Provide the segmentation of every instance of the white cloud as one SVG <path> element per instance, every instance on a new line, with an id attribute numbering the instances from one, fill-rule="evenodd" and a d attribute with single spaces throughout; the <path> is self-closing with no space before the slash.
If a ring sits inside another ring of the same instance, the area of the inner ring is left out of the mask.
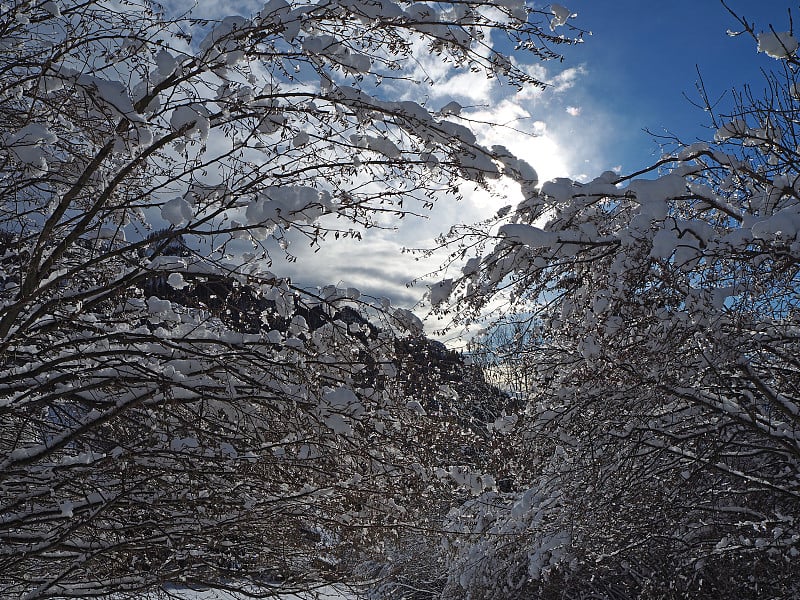
<path id="1" fill-rule="evenodd" d="M 600 122 L 587 120 L 584 116 L 591 111 L 591 103 L 574 97 L 572 92 L 587 72 L 582 65 L 554 72 L 543 63 L 519 65 L 534 77 L 551 85 L 544 91 L 531 86 L 518 92 L 466 67 L 457 69 L 430 54 L 424 43 L 414 42 L 414 69 L 397 80 L 385 79 L 378 91 L 390 98 L 413 100 L 435 111 L 454 99 L 464 106 L 462 123 L 474 129 L 483 146 L 502 145 L 534 167 L 541 181 L 578 172 L 594 172 L 600 153 L 595 150 L 609 132 Z M 439 267 L 447 257 L 446 250 L 427 257 L 403 251 L 407 248 L 429 248 L 435 245 L 435 238 L 455 224 L 477 222 L 494 214 L 501 207 L 519 201 L 519 190 L 515 184 L 503 180 L 494 186 L 491 193 L 469 184 L 461 185 L 463 200 L 457 203 L 448 199 L 438 200 L 425 219 L 411 217 L 386 223 L 395 228 L 391 230 L 371 229 L 362 231 L 363 240 L 329 238 L 313 249 L 302 236 L 290 233 L 293 244 L 289 249 L 298 261 L 290 262 L 280 258 L 281 250 L 275 248 L 272 270 L 278 275 L 290 277 L 302 286 L 334 284 L 357 288 L 367 295 L 388 297 L 396 304 L 408 307 L 416 305 L 427 290 L 425 283 L 432 283 L 442 276 L 423 277 Z M 255 0 L 238 1 L 235 8 L 216 0 L 199 0 L 198 14 L 220 18 L 232 10 L 250 15 L 259 9 Z M 573 131 L 575 121 L 568 117 L 583 115 L 580 132 Z M 173 8 L 190 0 L 169 0 Z M 415 277 L 422 277 L 416 286 L 408 286 Z"/>
<path id="2" fill-rule="evenodd" d="M 414 68 L 406 80 L 401 80 L 393 85 L 389 81 L 384 86 L 406 99 L 414 100 L 423 104 L 427 98 L 464 100 L 468 104 L 487 104 L 498 91 L 498 83 L 496 79 L 489 79 L 482 72 L 472 70 L 467 66 L 456 68 L 450 63 L 445 63 L 438 54 L 431 54 L 426 43 L 419 39 L 412 40 L 412 53 L 414 57 Z M 415 85 L 410 82 L 419 82 L 423 85 Z M 436 85 L 429 85 L 432 80 Z"/>
<path id="3" fill-rule="evenodd" d="M 546 121 L 535 120 L 526 107 L 513 96 L 509 96 L 498 103 L 494 108 L 469 112 L 468 116 L 478 122 L 473 124 L 473 128 L 478 134 L 480 142 L 486 146 L 503 145 L 519 157 L 530 163 L 537 171 L 541 182 L 559 176 L 567 176 L 570 170 L 560 144 L 556 137 L 552 135 Z"/>
<path id="4" fill-rule="evenodd" d="M 562 92 L 571 89 L 578 82 L 581 77 L 587 74 L 586 66 L 580 65 L 579 66 L 568 68 L 559 72 L 551 79 L 547 82 L 551 85 L 554 92 Z"/>
<path id="5" fill-rule="evenodd" d="M 459 188 L 464 198 L 459 203 L 446 198 L 437 201 L 425 219 L 410 217 L 390 223 L 396 230 L 363 230 L 363 240 L 328 240 L 317 253 L 305 249 L 300 242 L 290 249 L 299 257 L 295 263 L 276 262 L 275 272 L 289 276 L 302 285 L 320 285 L 330 283 L 357 288 L 367 295 L 389 297 L 394 304 L 414 308 L 420 317 L 426 316 L 429 309 L 421 301 L 429 286 L 445 276 L 433 273 L 447 260 L 447 250 L 427 256 L 403 251 L 409 248 L 432 248 L 437 237 L 455 224 L 478 222 L 493 215 L 502 207 L 520 201 L 520 189 L 510 181 L 500 181 L 493 185 L 491 192 L 476 188 L 474 184 L 466 183 Z M 466 107 L 462 112 L 463 122 L 474 130 L 483 146 L 502 145 L 534 167 L 541 181 L 594 169 L 597 161 L 592 140 L 592 124 L 579 136 L 583 143 L 575 144 L 576 134 L 570 128 L 574 122 L 563 114 L 567 109 L 556 93 L 545 91 L 533 101 L 525 93 L 517 94 L 492 82 L 486 83 L 482 76 L 466 73 L 447 80 L 435 95 L 429 86 L 407 86 L 403 97 L 421 102 L 426 101 L 420 94 L 427 93 L 436 98 L 436 102 L 428 102 L 437 110 L 452 97 L 469 102 L 470 96 L 463 88 L 473 86 L 473 98 L 483 101 Z M 581 73 L 577 69 L 559 83 L 561 91 L 576 83 Z M 429 333 L 443 326 L 443 322 L 428 318 L 425 325 Z M 593 154 L 587 163 L 586 151 Z M 410 285 L 415 278 L 420 278 L 414 286 Z"/>
<path id="6" fill-rule="evenodd" d="M 415 236 L 407 230 L 417 229 L 413 226 L 392 231 L 370 231 L 362 240 L 344 239 L 326 241 L 318 252 L 312 253 L 298 246 L 303 243 L 300 239 L 295 240 L 298 247 L 289 248 L 299 256 L 297 262 L 289 262 L 278 257 L 275 261 L 272 270 L 281 275 L 291 277 L 294 282 L 303 287 L 332 284 L 343 287 L 353 287 L 359 289 L 363 295 L 389 298 L 395 306 L 412 307 L 418 303 L 426 290 L 422 283 L 416 288 L 410 284 L 415 275 L 424 274 L 424 266 L 434 267 L 439 264 L 439 258 L 427 263 L 418 260 L 418 256 L 404 251 L 407 245 L 413 246 Z"/>
<path id="7" fill-rule="evenodd" d="M 256 14 L 260 11 L 264 4 L 263 0 L 234 0 L 233 2 L 220 0 L 168 0 L 164 3 L 170 14 L 175 15 L 184 14 L 191 9 L 193 16 L 209 19 L 220 18 L 233 14 L 247 16 Z"/>

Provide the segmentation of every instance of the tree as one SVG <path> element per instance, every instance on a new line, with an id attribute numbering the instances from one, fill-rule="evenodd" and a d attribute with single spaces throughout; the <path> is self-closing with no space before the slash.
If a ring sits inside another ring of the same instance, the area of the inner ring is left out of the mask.
<path id="1" fill-rule="evenodd" d="M 622 177 L 610 171 L 585 184 L 561 178 L 534 189 L 521 177 L 527 196 L 509 215 L 482 233 L 483 257 L 468 262 L 460 279 L 449 283 L 457 307 L 478 312 L 502 291 L 510 298 L 509 315 L 496 336 L 511 338 L 505 347 L 491 347 L 497 353 L 511 347 L 515 361 L 525 356 L 530 387 L 526 409 L 508 417 L 515 423 L 502 437 L 516 456 L 529 457 L 517 474 L 516 489 L 508 493 L 487 492 L 454 514 L 449 543 L 452 569 L 448 591 L 451 597 L 502 598 L 512 593 L 532 597 L 795 597 L 798 593 L 800 433 L 799 352 L 800 160 L 798 149 L 797 43 L 790 31 L 758 33 L 742 18 L 743 34 L 753 36 L 761 52 L 781 61 L 767 76 L 767 96 L 761 99 L 746 88 L 729 114 L 718 115 L 706 100 L 717 134 L 707 143 L 683 144 L 649 169 Z M 465 230 L 453 233 L 463 247 L 477 242 Z"/>
<path id="2" fill-rule="evenodd" d="M 2 302 L 0 317 L 0 595 L 27 599 L 135 594 L 167 584 L 239 588 L 257 596 L 312 587 L 327 578 L 341 578 L 354 554 L 375 547 L 428 501 L 438 480 L 427 469 L 425 445 L 414 441 L 437 433 L 394 390 L 393 331 L 416 327 L 412 314 L 331 286 L 311 293 L 266 270 L 290 228 L 314 244 L 407 214 L 453 192 L 463 179 L 481 184 L 506 172 L 503 151 L 482 148 L 451 104 L 439 112 L 415 102 L 391 99 L 408 80 L 415 47 L 426 48 L 452 68 L 477 70 L 515 85 L 541 85 L 493 45 L 492 35 L 542 59 L 559 57 L 552 47 L 570 40 L 539 26 L 550 15 L 525 8 L 522 2 L 425 3 L 358 0 L 337 3 L 268 1 L 257 16 L 209 20 L 189 15 L 171 19 L 155 3 L 89 1 L 8 4 L 0 13 Z M 346 309 L 359 311 L 380 327 L 344 317 Z"/>

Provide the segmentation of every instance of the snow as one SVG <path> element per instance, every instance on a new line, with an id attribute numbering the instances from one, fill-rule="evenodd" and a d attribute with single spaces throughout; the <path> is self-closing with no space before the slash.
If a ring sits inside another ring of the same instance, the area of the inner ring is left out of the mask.
<path id="1" fill-rule="evenodd" d="M 269 115 L 266 115 L 259 123 L 256 129 L 260 133 L 269 135 L 277 132 L 283 128 L 286 124 L 287 120 L 286 116 L 281 114 L 273 114 Z"/>
<path id="2" fill-rule="evenodd" d="M 187 222 L 191 221 L 194 216 L 194 211 L 190 204 L 183 198 L 177 197 L 163 204 L 161 208 L 161 217 L 175 227 Z"/>
<path id="3" fill-rule="evenodd" d="M 260 193 L 258 197 L 247 206 L 245 213 L 248 224 L 265 226 L 274 225 L 284 222 L 304 222 L 311 224 L 318 218 L 332 209 L 331 197 L 327 192 L 317 190 L 307 186 L 270 186 Z"/>
<path id="4" fill-rule="evenodd" d="M 86 74 L 80 74 L 75 82 L 84 89 L 87 96 L 104 112 L 109 112 L 118 118 L 123 117 L 134 123 L 145 123 L 145 119 L 136 112 L 128 89 L 122 82 L 115 80 L 109 80 Z"/>
<path id="5" fill-rule="evenodd" d="M 187 437 L 185 438 L 176 438 L 171 441 L 170 446 L 170 450 L 177 452 L 182 452 L 186 450 L 190 450 L 199 447 L 199 442 L 196 438 L 192 437 Z"/>
<path id="6" fill-rule="evenodd" d="M 454 122 L 445 120 L 440 122 L 437 126 L 449 137 L 451 137 L 467 146 L 475 146 L 477 139 L 475 135 L 469 128 Z"/>
<path id="7" fill-rule="evenodd" d="M 244 600 L 250 596 L 229 591 L 209 590 L 193 590 L 181 587 L 165 585 L 163 590 L 168 591 L 169 597 L 178 600 Z M 324 586 L 310 592 L 300 593 L 290 593 L 280 594 L 276 589 L 276 595 L 270 597 L 276 600 L 357 600 L 361 597 L 356 594 L 334 586 Z M 155 600 L 160 596 L 154 593 L 141 596 L 141 600 Z M 108 600 L 116 600 L 113 595 Z"/>
<path id="8" fill-rule="evenodd" d="M 421 333 L 424 329 L 422 321 L 414 313 L 409 310 L 401 308 L 395 308 L 392 313 L 393 317 L 398 321 L 401 326 L 413 333 Z"/>
<path id="9" fill-rule="evenodd" d="M 406 403 L 406 408 L 417 414 L 421 416 L 425 416 L 427 414 L 425 410 L 419 401 L 411 400 Z"/>
<path id="10" fill-rule="evenodd" d="M 667 259 L 672 255 L 677 247 L 678 239 L 674 231 L 670 229 L 661 229 L 655 234 L 653 241 L 653 245 L 650 256 L 654 258 L 662 258 Z"/>
<path id="11" fill-rule="evenodd" d="M 353 412 L 363 412 L 363 407 L 354 392 L 348 388 L 342 387 L 326 391 L 323 395 L 323 401 L 332 408 L 340 411 Z"/>
<path id="12" fill-rule="evenodd" d="M 444 116 L 459 116 L 463 108 L 459 103 L 455 101 L 451 101 L 445 105 L 440 109 L 440 113 Z"/>
<path id="13" fill-rule="evenodd" d="M 353 134 L 350 139 L 351 143 L 358 148 L 368 149 L 394 159 L 400 157 L 401 153 L 398 147 L 392 142 L 386 138 L 381 138 L 373 136 L 357 135 Z"/>
<path id="14" fill-rule="evenodd" d="M 167 282 L 170 287 L 180 290 L 185 288 L 188 284 L 186 283 L 182 274 L 177 272 L 175 272 L 168 275 Z"/>
<path id="15" fill-rule="evenodd" d="M 269 0 L 264 6 L 258 15 L 261 19 L 270 21 L 276 23 L 284 23 L 286 18 L 291 11 L 291 6 L 284 0 Z"/>
<path id="16" fill-rule="evenodd" d="M 479 273 L 481 261 L 480 257 L 471 257 L 462 269 L 462 273 L 466 276 L 470 276 Z"/>
<path id="17" fill-rule="evenodd" d="M 370 150 L 377 152 L 393 159 L 399 158 L 401 154 L 400 149 L 391 141 L 386 138 L 379 137 L 367 136 L 367 143 Z"/>
<path id="18" fill-rule="evenodd" d="M 728 140 L 733 137 L 739 137 L 745 135 L 747 129 L 747 125 L 745 121 L 741 119 L 737 119 L 724 124 L 716 131 L 714 138 L 716 142 L 723 142 Z"/>
<path id="19" fill-rule="evenodd" d="M 342 0 L 338 3 L 345 6 L 356 14 L 361 22 L 368 24 L 373 21 L 380 18 L 385 19 L 398 17 L 402 15 L 402 11 L 395 3 L 388 0 Z"/>
<path id="20" fill-rule="evenodd" d="M 433 285 L 430 290 L 429 297 L 431 304 L 435 307 L 440 305 L 448 300 L 452 292 L 454 285 L 453 279 L 448 278 Z"/>
<path id="21" fill-rule="evenodd" d="M 554 31 L 556 27 L 565 25 L 567 21 L 570 17 L 577 16 L 567 8 L 558 4 L 551 4 L 551 11 L 554 16 L 553 17 L 550 24 L 551 31 Z"/>
<path id="22" fill-rule="evenodd" d="M 308 36 L 303 41 L 302 47 L 304 52 L 315 57 L 326 57 L 332 62 L 344 68 L 344 70 L 355 73 L 365 73 L 369 71 L 371 66 L 371 59 L 366 55 L 352 51 L 334 37 L 329 35 L 322 35 L 320 36 Z"/>
<path id="23" fill-rule="evenodd" d="M 51 15 L 53 17 L 61 17 L 61 12 L 59 6 L 53 0 L 48 0 L 41 5 L 41 8 Z"/>
<path id="24" fill-rule="evenodd" d="M 512 16 L 522 22 L 527 21 L 528 13 L 526 9 L 524 0 L 497 0 L 495 4 L 508 10 Z"/>
<path id="25" fill-rule="evenodd" d="M 783 240 L 795 240 L 800 232 L 800 206 L 796 205 L 782 209 L 766 219 L 760 220 L 753 224 L 751 229 L 753 238 L 766 240 L 770 241 L 779 238 Z"/>
<path id="26" fill-rule="evenodd" d="M 154 296 L 152 296 L 146 300 L 148 309 L 151 314 L 161 314 L 171 312 L 172 306 L 170 300 L 163 300 Z"/>
<path id="27" fill-rule="evenodd" d="M 65 87 L 64 81 L 61 77 L 43 76 L 40 80 L 38 86 L 40 91 L 45 94 L 50 94 L 59 91 Z"/>
<path id="28" fill-rule="evenodd" d="M 703 142 L 697 142 L 687 146 L 680 151 L 676 157 L 680 160 L 688 160 L 695 157 L 699 154 L 710 151 L 710 149 L 707 143 Z"/>
<path id="29" fill-rule="evenodd" d="M 526 198 L 534 196 L 539 182 L 539 177 L 537 172 L 529 163 L 522 159 L 518 158 L 504 146 L 498 145 L 493 145 L 492 150 L 496 159 L 503 165 L 505 174 L 521 184 L 522 191 Z"/>
<path id="30" fill-rule="evenodd" d="M 335 433 L 339 435 L 352 436 L 353 434 L 353 429 L 344 416 L 337 413 L 332 413 L 325 416 L 324 421 L 327 427 L 331 429 Z"/>
<path id="31" fill-rule="evenodd" d="M 762 52 L 776 59 L 784 59 L 793 55 L 798 50 L 798 40 L 789 32 L 763 32 L 757 35 L 758 47 L 758 52 Z"/>
<path id="32" fill-rule="evenodd" d="M 148 270 L 159 271 L 165 271 L 182 270 L 187 269 L 188 265 L 186 260 L 182 258 L 173 256 L 156 256 L 147 266 Z M 133 302 L 133 299 L 128 300 Z"/>
<path id="33" fill-rule="evenodd" d="M 173 74 L 177 66 L 177 61 L 167 50 L 161 49 L 156 56 L 156 63 L 159 75 L 163 78 L 166 78 Z"/>
<path id="34" fill-rule="evenodd" d="M 497 418 L 490 426 L 496 432 L 505 434 L 513 430 L 519 418 L 515 413 L 511 415 L 503 415 Z"/>
<path id="35" fill-rule="evenodd" d="M 188 105 L 176 108 L 173 112 L 170 121 L 170 125 L 174 131 L 179 131 L 183 130 L 183 135 L 188 138 L 192 138 L 193 134 L 198 133 L 200 142 L 205 142 L 208 137 L 210 128 L 210 121 L 208 109 L 201 105 Z"/>
<path id="36" fill-rule="evenodd" d="M 15 133 L 6 135 L 5 142 L 13 156 L 33 173 L 40 174 L 46 173 L 48 169 L 45 153 L 43 149 L 43 145 L 56 143 L 59 138 L 44 125 L 37 123 L 30 123 Z"/>
<path id="37" fill-rule="evenodd" d="M 662 206 L 666 201 L 680 196 L 686 193 L 686 182 L 684 178 L 678 175 L 672 173 L 654 180 L 637 179 L 630 182 L 627 191 L 634 193 L 637 199 L 643 206 L 643 213 L 648 205 L 658 206 L 657 212 L 651 215 L 656 218 L 663 218 L 666 213 L 662 214 Z M 664 206 L 663 210 L 667 210 Z"/>
<path id="38" fill-rule="evenodd" d="M 567 201 L 572 198 L 573 194 L 577 192 L 577 186 L 571 179 L 559 177 L 545 182 L 542 186 L 541 189 L 542 194 L 553 198 L 559 201 Z"/>
<path id="39" fill-rule="evenodd" d="M 199 46 L 202 51 L 207 52 L 214 50 L 224 53 L 228 50 L 235 50 L 238 43 L 231 34 L 238 30 L 241 30 L 249 24 L 248 20 L 241 16 L 235 15 L 225 17 L 220 24 L 215 27 L 201 42 Z"/>
<path id="40" fill-rule="evenodd" d="M 557 241 L 558 236 L 555 232 L 545 231 L 535 226 L 523 224 L 507 224 L 500 227 L 499 231 L 500 235 L 504 236 L 511 241 L 527 245 L 533 247 L 542 247 L 549 246 Z"/>
<path id="41" fill-rule="evenodd" d="M 303 131 L 296 133 L 293 139 L 292 143 L 295 148 L 301 147 L 305 145 L 309 142 L 310 138 L 309 134 Z"/>

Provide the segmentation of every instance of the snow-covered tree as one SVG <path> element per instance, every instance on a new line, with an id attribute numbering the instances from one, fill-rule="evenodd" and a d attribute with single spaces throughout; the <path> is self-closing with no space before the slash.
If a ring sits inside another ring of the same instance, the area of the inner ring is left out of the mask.
<path id="1" fill-rule="evenodd" d="M 508 160 L 503 151 L 483 148 L 459 118 L 457 104 L 430 107 L 401 98 L 415 64 L 415 48 L 439 57 L 446 68 L 469 69 L 519 85 L 542 85 L 507 56 L 512 47 L 541 59 L 558 57 L 552 48 L 568 40 L 546 28 L 553 14 L 527 9 L 522 1 L 430 3 L 378 0 L 288 2 L 271 0 L 255 15 L 204 21 L 203 15 L 171 18 L 157 4 L 135 1 L 7 2 L 0 11 L 0 418 L 0 596 L 21 598 L 88 597 L 147 590 L 166 584 L 241 587 L 260 594 L 312 586 L 324 578 L 338 578 L 366 541 L 379 552 L 382 538 L 430 502 L 427 437 L 441 428 L 421 418 L 420 405 L 396 393 L 393 331 L 418 325 L 412 313 L 360 297 L 357 290 L 326 287 L 313 294 L 270 272 L 270 252 L 282 251 L 289 228 L 304 234 L 313 245 L 418 209 L 435 198 L 455 195 L 458 181 L 483 182 L 506 172 Z M 351 315 L 365 313 L 377 328 Z"/>
<path id="2" fill-rule="evenodd" d="M 492 350 L 495 361 L 509 351 L 518 370 L 527 364 L 528 400 L 526 408 L 498 422 L 498 437 L 519 461 L 510 493 L 488 492 L 453 513 L 447 552 L 453 566 L 447 593 L 454 598 L 557 597 L 568 598 L 797 597 L 800 578 L 800 389 L 800 175 L 797 41 L 791 32 L 769 31 L 759 34 L 743 19 L 744 30 L 778 66 L 767 77 L 767 96 L 759 97 L 746 89 L 728 114 L 718 115 L 708 103 L 716 131 L 713 141 L 680 146 L 648 170 L 622 177 L 610 171 L 585 184 L 561 178 L 536 188 L 520 172 L 525 200 L 484 234 L 484 254 L 465 265 L 461 278 L 445 283 L 458 307 L 479 312 L 502 292 L 509 302 Z"/>

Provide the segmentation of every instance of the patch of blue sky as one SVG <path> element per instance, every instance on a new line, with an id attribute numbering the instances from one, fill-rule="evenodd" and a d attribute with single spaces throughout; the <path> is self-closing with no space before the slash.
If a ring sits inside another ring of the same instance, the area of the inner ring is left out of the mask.
<path id="1" fill-rule="evenodd" d="M 652 163 L 662 154 L 659 144 L 652 134 L 674 135 L 687 143 L 713 139 L 714 131 L 710 126 L 708 115 L 696 105 L 702 101 L 697 88 L 701 77 L 710 98 L 722 115 L 733 107 L 732 89 L 750 85 L 757 98 L 766 85 L 762 71 L 779 66 L 775 59 L 757 51 L 756 41 L 747 34 L 732 37 L 729 33 L 741 31 L 742 26 L 720 1 L 676 0 L 665 2 L 570 0 L 567 5 L 576 16 L 569 21 L 591 32 L 580 47 L 563 47 L 567 65 L 582 64 L 582 74 L 570 91 L 570 103 L 557 130 L 560 136 L 579 139 L 582 131 L 597 129 L 604 138 L 593 147 L 602 149 L 603 169 L 620 166 L 623 172 L 633 172 Z M 726 0 L 727 7 L 754 25 L 755 31 L 788 31 L 790 24 L 787 2 L 753 2 L 746 0 Z M 599 158 L 588 156 L 581 159 L 595 163 Z"/>

